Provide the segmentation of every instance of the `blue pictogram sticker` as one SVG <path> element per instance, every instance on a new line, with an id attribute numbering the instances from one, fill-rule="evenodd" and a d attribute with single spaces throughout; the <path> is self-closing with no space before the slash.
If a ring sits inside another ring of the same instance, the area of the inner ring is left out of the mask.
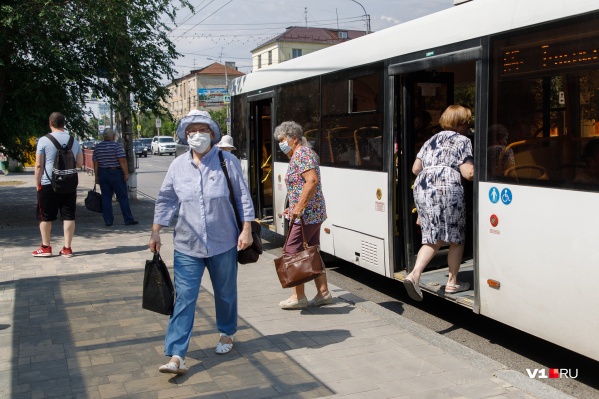
<path id="1" fill-rule="evenodd" d="M 499 200 L 500 195 L 499 194 L 499 190 L 495 187 L 491 187 L 491 188 L 489 191 L 489 198 L 492 203 L 497 203 Z"/>
<path id="2" fill-rule="evenodd" d="M 504 188 L 501 192 L 501 200 L 505 205 L 509 205 L 512 201 L 512 193 L 510 189 L 506 188 Z"/>

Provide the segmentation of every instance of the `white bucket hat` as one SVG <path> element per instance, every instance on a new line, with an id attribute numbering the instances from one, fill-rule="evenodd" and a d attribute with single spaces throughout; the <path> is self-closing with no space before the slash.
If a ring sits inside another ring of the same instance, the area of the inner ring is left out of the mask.
<path id="1" fill-rule="evenodd" d="M 188 125 L 192 123 L 200 123 L 208 125 L 214 134 L 214 138 L 211 142 L 213 145 L 219 141 L 221 137 L 220 129 L 217 123 L 212 119 L 210 115 L 207 111 L 195 110 L 191 110 L 188 115 L 180 119 L 177 125 L 176 133 L 181 142 L 187 145 L 187 138 L 185 130 Z"/>
<path id="2" fill-rule="evenodd" d="M 215 147 L 224 148 L 231 148 L 234 150 L 236 150 L 236 146 L 235 148 L 233 144 L 233 140 L 232 136 L 228 135 L 223 135 L 219 143 L 215 145 L 217 146 Z"/>

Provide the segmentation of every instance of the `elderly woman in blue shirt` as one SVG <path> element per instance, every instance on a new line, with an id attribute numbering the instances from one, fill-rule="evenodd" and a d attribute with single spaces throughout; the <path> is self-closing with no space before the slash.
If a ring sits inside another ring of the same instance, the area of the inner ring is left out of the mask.
<path id="1" fill-rule="evenodd" d="M 250 222 L 255 218 L 250 194 L 242 175 L 240 164 L 234 155 L 227 152 L 223 154 L 233 188 L 233 195 L 243 223 L 243 231 L 239 231 L 229 194 L 226 179 L 218 157 L 219 148 L 212 146 L 220 141 L 220 129 L 207 112 L 193 110 L 179 121 L 177 128 L 178 139 L 190 145 L 190 151 L 178 157 L 171 163 L 157 198 L 153 225 L 149 245 L 152 252 L 160 250 L 161 240 L 159 232 L 164 226 L 168 227 L 178 207 L 179 214 L 174 233 L 174 264 L 176 299 L 174 310 L 168 325 L 164 348 L 165 356 L 171 356 L 170 361 L 158 369 L 162 373 L 183 374 L 186 370 L 185 361 L 193 326 L 195 311 L 202 275 L 208 268 L 214 289 L 217 328 L 221 334 L 215 350 L 218 355 L 228 353 L 233 348 L 233 337 L 237 330 L 237 250 L 249 247 L 252 243 Z"/>

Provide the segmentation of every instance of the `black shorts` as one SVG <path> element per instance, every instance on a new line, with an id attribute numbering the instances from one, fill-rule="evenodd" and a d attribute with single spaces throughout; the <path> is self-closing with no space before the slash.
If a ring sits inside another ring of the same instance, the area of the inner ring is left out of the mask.
<path id="1" fill-rule="evenodd" d="M 65 194 L 55 193 L 53 190 L 51 185 L 43 185 L 41 189 L 38 193 L 38 204 L 36 214 L 37 221 L 53 221 L 57 219 L 58 210 L 60 210 L 61 220 L 75 220 L 77 192 Z"/>

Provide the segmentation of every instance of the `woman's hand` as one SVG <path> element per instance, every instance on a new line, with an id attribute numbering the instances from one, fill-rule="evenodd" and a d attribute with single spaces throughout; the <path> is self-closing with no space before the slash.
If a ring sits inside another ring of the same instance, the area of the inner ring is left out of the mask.
<path id="1" fill-rule="evenodd" d="M 252 245 L 253 241 L 251 233 L 251 222 L 244 222 L 243 227 L 243 229 L 240 235 L 239 235 L 237 247 L 238 250 L 242 250 L 247 248 Z"/>
<path id="2" fill-rule="evenodd" d="M 159 235 L 160 228 L 154 228 L 158 225 L 154 225 L 152 231 L 149 243 L 149 248 L 151 252 L 159 252 L 161 247 L 161 243 L 160 234 Z"/>
<path id="3" fill-rule="evenodd" d="M 295 206 L 291 214 L 291 220 L 299 219 L 303 216 L 305 208 L 300 208 L 299 206 Z"/>

